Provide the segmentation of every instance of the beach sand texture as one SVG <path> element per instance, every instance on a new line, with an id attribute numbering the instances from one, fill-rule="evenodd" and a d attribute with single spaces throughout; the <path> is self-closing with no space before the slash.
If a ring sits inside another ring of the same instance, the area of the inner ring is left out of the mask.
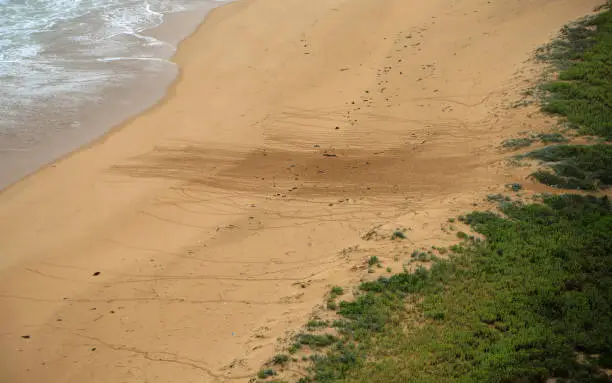
<path id="1" fill-rule="evenodd" d="M 473 201 L 513 178 L 514 170 L 504 167 L 504 154 L 498 150 L 500 138 L 537 127 L 542 118 L 508 106 L 536 72 L 528 61 L 534 49 L 549 40 L 563 24 L 590 11 L 600 0 L 317 0 L 245 0 L 215 10 L 195 33 L 181 44 L 175 59 L 183 72 L 162 103 L 131 120 L 98 141 L 6 189 L 0 195 L 0 382 L 246 382 L 275 351 L 278 336 L 302 326 L 332 284 L 348 285 L 359 280 L 364 257 L 377 254 L 379 242 L 361 240 L 361 235 L 375 225 L 409 227 L 408 240 L 415 245 L 451 241 L 438 229 L 441 221 L 470 209 Z"/>

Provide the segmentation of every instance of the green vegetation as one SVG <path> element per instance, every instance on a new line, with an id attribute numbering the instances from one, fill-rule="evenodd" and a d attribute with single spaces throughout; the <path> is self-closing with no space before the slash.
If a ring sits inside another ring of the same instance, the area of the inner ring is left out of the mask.
<path id="1" fill-rule="evenodd" d="M 317 349 L 329 346 L 330 345 L 337 341 L 336 337 L 330 334 L 319 334 L 301 333 L 295 336 L 293 344 L 289 348 L 288 350 L 290 354 L 294 354 L 298 351 L 304 346 L 308 346 L 312 349 Z"/>
<path id="2" fill-rule="evenodd" d="M 612 185 L 612 146 L 604 144 L 596 145 L 560 145 L 547 147 L 525 154 L 529 157 L 543 161 L 553 172 L 541 170 L 532 175 L 542 183 L 561 188 L 572 189 L 595 190 L 601 186 Z"/>
<path id="3" fill-rule="evenodd" d="M 612 365 L 612 257 L 612 208 L 606 198 L 565 195 L 545 198 L 543 204 L 524 205 L 507 203 L 503 211 L 505 218 L 490 213 L 476 212 L 465 217 L 473 229 L 487 237 L 486 241 L 472 240 L 458 247 L 449 261 L 436 261 L 429 271 L 422 267 L 413 273 L 403 273 L 360 285 L 361 294 L 352 302 L 341 302 L 339 312 L 343 319 L 334 323 L 341 335 L 340 341 L 332 337 L 310 343 L 331 345 L 324 356 L 313 358 L 312 376 L 301 381 L 332 382 L 338 381 L 351 382 L 484 382 L 545 381 L 548 377 L 583 382 L 608 382 L 602 370 Z M 414 308 L 407 311 L 407 302 Z"/>
<path id="4" fill-rule="evenodd" d="M 259 379 L 265 379 L 268 377 L 277 375 L 276 374 L 276 372 L 274 370 L 270 369 L 263 369 L 259 371 L 257 375 Z"/>
<path id="5" fill-rule="evenodd" d="M 434 258 L 431 253 L 431 252 L 428 253 L 424 252 L 420 252 L 416 250 L 411 254 L 411 258 L 415 261 L 426 262 L 431 260 Z"/>
<path id="6" fill-rule="evenodd" d="M 398 229 L 399 230 L 394 231 L 394 232 L 391 237 L 391 240 L 399 239 L 403 239 L 402 240 L 407 238 L 404 232 Z"/>
<path id="7" fill-rule="evenodd" d="M 541 142 L 546 144 L 551 143 L 564 143 L 568 141 L 569 140 L 562 135 L 563 134 L 557 133 L 541 133 L 537 135 L 537 137 Z"/>
<path id="8" fill-rule="evenodd" d="M 278 354 L 273 357 L 272 362 L 273 364 L 282 365 L 288 362 L 290 357 L 284 354 Z"/>
<path id="9" fill-rule="evenodd" d="M 524 138 L 513 138 L 505 140 L 502 142 L 502 146 L 506 148 L 517 149 L 526 147 L 530 146 L 533 142 L 534 140 L 530 138 L 522 137 Z"/>
<path id="10" fill-rule="evenodd" d="M 380 261 L 378 257 L 376 256 L 371 256 L 368 261 L 368 264 L 370 267 L 376 265 L 380 264 Z"/>
<path id="11" fill-rule="evenodd" d="M 502 147 L 516 150 L 530 146 L 535 142 L 539 141 L 546 144 L 551 143 L 564 143 L 568 141 L 562 134 L 558 133 L 541 133 L 539 134 L 535 134 L 530 137 L 524 137 L 507 139 L 502 142 Z"/>
<path id="12" fill-rule="evenodd" d="M 612 138 L 612 15 L 610 8 L 612 1 L 608 2 L 600 8 L 604 11 L 592 17 L 588 17 L 563 28 L 560 38 L 554 41 L 540 51 L 539 58 L 553 64 L 558 72 L 559 77 L 541 86 L 546 94 L 542 110 L 546 112 L 562 116 L 567 120 L 569 126 L 576 129 L 578 134 L 597 136 L 605 140 Z M 612 178 L 612 152 L 606 144 L 589 146 L 563 145 L 544 148 L 526 155 L 547 162 L 551 170 L 539 170 L 532 176 L 543 183 L 557 188 L 591 190 L 610 185 Z M 540 140 L 545 143 L 557 143 L 567 141 L 564 137 L 557 133 L 539 135 Z"/>
<path id="13" fill-rule="evenodd" d="M 493 194 L 491 195 L 487 195 L 487 200 L 490 201 L 494 202 L 501 203 L 507 202 L 511 200 L 510 197 L 502 195 L 503 194 Z M 460 232 L 456 234 L 459 236 L 461 232 Z"/>
<path id="14" fill-rule="evenodd" d="M 300 334 L 297 339 L 297 343 L 301 345 L 305 345 L 314 348 L 318 348 L 328 346 L 333 343 L 337 340 L 333 335 L 327 334 L 320 334 L 322 335 L 314 334 Z"/>
<path id="15" fill-rule="evenodd" d="M 329 323 L 328 321 L 315 320 L 311 320 L 307 323 L 306 327 L 310 330 L 314 330 L 313 329 L 328 327 Z"/>
<path id="16" fill-rule="evenodd" d="M 461 239 L 467 239 L 468 237 L 469 236 L 465 233 L 461 231 L 460 231 L 458 232 L 457 232 L 456 236 Z"/>
<path id="17" fill-rule="evenodd" d="M 574 178 L 563 177 L 559 175 L 546 170 L 538 170 L 531 175 L 541 183 L 557 188 L 565 189 L 584 190 L 594 190 L 597 188 L 595 184 L 591 182 Z"/>
<path id="18" fill-rule="evenodd" d="M 608 2 L 603 8 L 606 10 L 593 17 L 586 18 L 564 28 L 560 39 L 555 41 L 540 52 L 540 57 L 547 61 L 551 62 L 560 70 L 558 79 L 545 84 L 543 88 L 548 94 L 544 111 L 566 117 L 571 126 L 578 129 L 579 134 L 595 135 L 609 139 L 612 135 L 612 60 L 612 14 L 609 9 L 612 2 Z"/>
<path id="19" fill-rule="evenodd" d="M 507 186 L 505 187 L 514 192 L 518 192 L 523 189 L 523 186 L 521 184 L 517 183 L 513 183 L 511 184 L 505 185 Z"/>
<path id="20" fill-rule="evenodd" d="M 335 298 L 336 297 L 344 294 L 344 290 L 342 287 L 338 286 L 334 286 L 331 290 L 331 291 L 330 295 Z"/>
<path id="21" fill-rule="evenodd" d="M 337 308 L 337 304 L 334 299 L 330 297 L 327 301 L 327 302 L 326 306 L 328 310 L 336 310 Z"/>
<path id="22" fill-rule="evenodd" d="M 331 290 L 330 294 L 328 298 L 326 306 L 327 306 L 327 309 L 332 310 L 336 310 L 337 308 L 337 304 L 335 300 L 337 297 L 344 294 L 344 290 L 343 288 L 338 286 L 334 286 Z M 379 258 L 373 257 L 370 260 L 374 258 L 378 259 Z"/>

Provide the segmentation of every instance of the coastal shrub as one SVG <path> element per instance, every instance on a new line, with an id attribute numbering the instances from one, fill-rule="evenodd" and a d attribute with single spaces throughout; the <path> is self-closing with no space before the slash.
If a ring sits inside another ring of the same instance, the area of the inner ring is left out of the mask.
<path id="1" fill-rule="evenodd" d="M 551 143 L 563 143 L 568 141 L 569 140 L 562 135 L 563 134 L 557 133 L 541 133 L 537 135 L 537 137 L 541 142 L 546 144 Z"/>
<path id="2" fill-rule="evenodd" d="M 338 339 L 334 336 L 329 334 L 324 334 L 320 335 L 316 334 L 300 334 L 298 337 L 298 342 L 302 345 L 306 345 L 314 348 L 323 347 L 327 346 L 335 342 Z"/>
<path id="3" fill-rule="evenodd" d="M 563 145 L 549 146 L 526 154 L 527 157 L 539 159 L 553 171 L 538 171 L 532 175 L 541 182 L 555 187 L 573 189 L 594 190 L 600 186 L 606 186 L 612 184 L 612 146 L 605 144 L 595 145 Z"/>
<path id="4" fill-rule="evenodd" d="M 391 240 L 400 239 L 402 240 L 407 238 L 405 233 L 404 232 L 400 230 L 395 230 L 397 231 L 394 231 L 391 237 Z"/>
<path id="5" fill-rule="evenodd" d="M 344 290 L 342 287 L 338 286 L 333 286 L 335 287 L 332 287 L 330 295 L 333 297 L 338 297 L 336 296 L 342 295 L 344 294 Z"/>
<path id="6" fill-rule="evenodd" d="M 306 327 L 310 330 L 319 328 L 326 327 L 330 324 L 329 323 L 328 321 L 316 320 L 311 320 L 307 323 Z"/>
<path id="7" fill-rule="evenodd" d="M 379 258 L 376 256 L 371 256 L 368 260 L 368 264 L 369 266 L 373 266 L 379 264 L 380 262 Z"/>
<path id="8" fill-rule="evenodd" d="M 522 137 L 524 138 L 514 138 L 505 140 L 502 142 L 502 146 L 506 148 L 517 149 L 529 146 L 533 143 L 534 140 L 530 138 Z"/>
<path id="9" fill-rule="evenodd" d="M 268 377 L 275 376 L 276 374 L 276 372 L 274 370 L 270 369 L 263 369 L 259 371 L 257 375 L 259 379 L 265 379 Z"/>
<path id="10" fill-rule="evenodd" d="M 290 357 L 284 354 L 278 354 L 273 357 L 272 362 L 273 364 L 282 365 L 288 362 Z"/>
<path id="11" fill-rule="evenodd" d="M 328 310 L 336 310 L 337 308 L 337 304 L 334 299 L 330 297 L 327 301 L 326 306 Z"/>
<path id="12" fill-rule="evenodd" d="M 540 58 L 553 63 L 559 70 L 558 79 L 545 84 L 541 87 L 547 94 L 546 101 L 543 110 L 549 113 L 565 117 L 572 127 L 577 128 L 579 134 L 600 136 L 608 139 L 612 138 L 612 79 L 612 14 L 609 9 L 611 2 L 602 7 L 603 11 L 595 16 L 586 18 L 564 28 L 559 39 L 540 50 Z"/>

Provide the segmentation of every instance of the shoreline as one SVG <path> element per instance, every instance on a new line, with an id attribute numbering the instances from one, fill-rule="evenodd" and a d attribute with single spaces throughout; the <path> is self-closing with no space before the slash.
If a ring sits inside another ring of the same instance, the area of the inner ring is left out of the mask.
<path id="1" fill-rule="evenodd" d="M 527 1 L 491 3 L 485 0 L 412 2 L 401 0 L 325 0 L 313 3 L 300 0 L 247 0 L 216 8 L 180 46 L 173 58 L 182 69 L 161 102 L 116 127 L 102 137 L 0 192 L 0 253 L 0 351 L 0 374 L 15 383 L 46 380 L 67 382 L 149 381 L 247 381 L 278 350 L 279 342 L 303 326 L 315 308 L 323 306 L 331 285 L 351 286 L 368 277 L 367 262 L 374 254 L 397 270 L 411 253 L 378 235 L 404 227 L 411 246 L 456 243 L 456 236 L 439 231 L 441 223 L 472 208 L 473 202 L 512 181 L 520 170 L 505 167 L 506 154 L 498 150 L 501 141 L 521 131 L 547 126 L 532 110 L 507 107 L 536 74 L 525 60 L 566 22 L 584 14 L 597 3 L 566 0 L 543 4 Z M 382 257 L 384 246 L 393 246 L 394 256 Z M 542 186 L 526 183 L 526 189 Z"/>
<path id="2" fill-rule="evenodd" d="M 214 10 L 230 4 L 226 2 L 210 6 L 203 6 L 198 9 L 171 14 L 166 14 L 164 22 L 158 26 L 143 32 L 143 35 L 156 38 L 175 47 L 174 51 L 170 57 L 162 58 L 175 66 L 171 69 L 159 70 L 160 83 L 152 87 L 142 76 L 131 80 L 136 86 L 136 92 L 131 85 L 127 90 L 127 84 L 120 89 L 113 89 L 105 91 L 106 99 L 120 92 L 128 91 L 136 96 L 128 99 L 130 105 L 117 107 L 114 103 L 108 103 L 100 108 L 91 106 L 87 109 L 93 109 L 82 122 L 86 128 L 70 128 L 57 134 L 52 135 L 33 145 L 18 151 L 26 155 L 4 154 L 8 161 L 16 161 L 20 169 L 12 171 L 7 171 L 5 178 L 0 185 L 0 194 L 22 181 L 34 175 L 45 168 L 54 165 L 75 153 L 87 148 L 128 123 L 132 119 L 146 112 L 163 101 L 180 76 L 180 66 L 174 60 L 182 43 L 196 32 Z"/>

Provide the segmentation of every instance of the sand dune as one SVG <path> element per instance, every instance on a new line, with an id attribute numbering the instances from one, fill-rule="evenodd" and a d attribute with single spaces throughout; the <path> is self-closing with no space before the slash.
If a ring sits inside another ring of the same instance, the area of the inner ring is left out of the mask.
<path id="1" fill-rule="evenodd" d="M 530 116 L 530 110 L 508 108 L 538 72 L 528 60 L 535 48 L 550 39 L 563 24 L 590 11 L 599 1 L 569 0 L 419 0 L 247 0 L 219 8 L 180 48 L 175 59 L 183 72 L 163 102 L 96 142 L 0 193 L 0 328 L 0 382 L 198 382 L 247 381 L 274 352 L 278 338 L 304 324 L 331 284 L 351 285 L 364 275 L 359 266 L 369 255 L 400 256 L 410 247 L 452 241 L 439 227 L 450 216 L 462 213 L 492 189 L 514 179 L 516 170 L 506 168 L 498 146 L 502 137 L 541 127 L 542 117 Z M 409 229 L 405 247 L 361 239 L 361 235 L 378 224 L 382 232 L 401 226 Z"/>

